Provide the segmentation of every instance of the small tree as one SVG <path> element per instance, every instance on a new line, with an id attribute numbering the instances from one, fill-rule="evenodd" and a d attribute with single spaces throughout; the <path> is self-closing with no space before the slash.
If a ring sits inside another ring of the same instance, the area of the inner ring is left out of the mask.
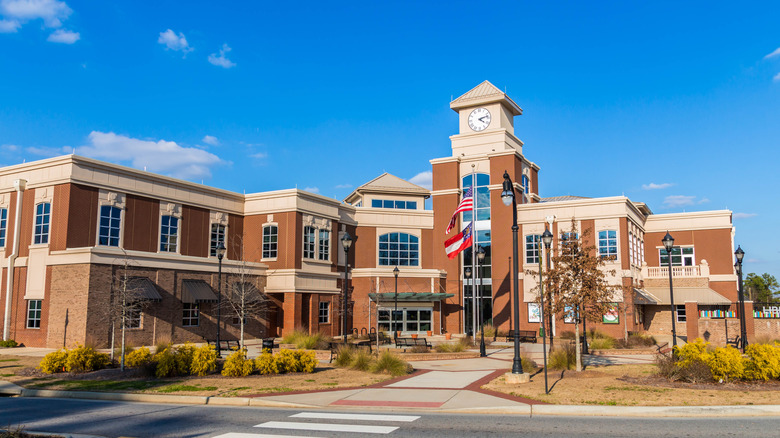
<path id="1" fill-rule="evenodd" d="M 236 238 L 237 248 L 236 254 L 239 254 L 239 259 L 236 266 L 230 275 L 234 281 L 224 289 L 227 293 L 223 300 L 223 308 L 227 308 L 233 312 L 239 320 L 240 330 L 239 343 L 243 348 L 244 342 L 245 325 L 248 318 L 257 316 L 264 320 L 268 307 L 268 297 L 260 291 L 259 276 L 252 274 L 252 268 L 248 262 L 243 259 L 243 253 L 240 249 L 241 239 Z M 228 283 L 227 275 L 224 280 Z"/>
<path id="2" fill-rule="evenodd" d="M 575 322 L 575 336 L 576 370 L 581 372 L 582 368 L 580 333 L 580 324 L 584 318 L 596 322 L 610 309 L 616 287 L 608 284 L 607 275 L 614 275 L 614 270 L 603 270 L 606 259 L 597 255 L 595 246 L 584 244 L 592 230 L 585 229 L 581 237 L 577 231 L 576 222 L 572 218 L 571 231 L 563 234 L 558 240 L 558 254 L 552 257 L 552 266 L 547 270 L 544 280 L 544 298 L 552 314 L 571 312 Z"/>
<path id="3" fill-rule="evenodd" d="M 760 276 L 754 273 L 748 273 L 744 282 L 744 289 L 746 296 L 746 298 L 755 302 L 773 303 L 778 301 L 778 292 L 780 292 L 780 285 L 775 277 L 767 273 L 762 274 Z"/>
<path id="4" fill-rule="evenodd" d="M 120 369 L 124 372 L 126 345 L 126 330 L 133 319 L 139 315 L 147 301 L 140 284 L 139 279 L 131 277 L 129 273 L 130 260 L 126 253 L 118 270 L 115 264 L 112 268 L 113 278 L 108 310 L 108 315 L 111 322 L 111 359 L 113 360 L 115 345 L 115 334 L 117 323 L 120 328 L 121 345 L 120 350 Z"/>

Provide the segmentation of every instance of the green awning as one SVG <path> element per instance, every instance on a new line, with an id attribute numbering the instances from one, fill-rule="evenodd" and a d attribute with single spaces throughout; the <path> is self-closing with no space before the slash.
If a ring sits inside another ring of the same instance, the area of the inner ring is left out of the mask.
<path id="1" fill-rule="evenodd" d="M 442 293 L 427 293 L 423 292 L 419 293 L 412 293 L 406 292 L 397 294 L 397 300 L 404 302 L 429 302 L 442 301 L 447 298 L 454 297 L 454 294 Z M 372 301 L 381 303 L 394 302 L 396 299 L 396 293 L 368 293 L 369 297 Z"/>

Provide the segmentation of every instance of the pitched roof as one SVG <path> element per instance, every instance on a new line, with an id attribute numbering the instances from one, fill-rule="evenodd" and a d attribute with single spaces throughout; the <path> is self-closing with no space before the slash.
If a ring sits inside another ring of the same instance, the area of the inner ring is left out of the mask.
<path id="1" fill-rule="evenodd" d="M 430 197 L 430 191 L 427 189 L 385 172 L 376 178 L 358 187 L 348 196 L 343 201 L 350 203 L 354 202 L 359 197 L 366 193 L 391 193 L 402 194 L 421 195 L 426 197 Z"/>
<path id="2" fill-rule="evenodd" d="M 514 115 L 522 115 L 522 109 L 510 98 L 503 92 L 487 80 L 472 89 L 451 102 L 449 107 L 456 111 L 462 108 L 467 107 L 496 102 L 501 102 L 511 110 Z"/>

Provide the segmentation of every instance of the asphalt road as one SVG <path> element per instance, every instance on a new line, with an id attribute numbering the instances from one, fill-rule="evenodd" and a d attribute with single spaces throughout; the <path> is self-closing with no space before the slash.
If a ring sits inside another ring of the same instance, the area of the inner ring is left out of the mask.
<path id="1" fill-rule="evenodd" d="M 441 437 L 522 436 L 545 437 L 583 436 L 604 437 L 722 437 L 726 436 L 777 437 L 779 420 L 772 417 L 724 418 L 634 418 L 525 416 L 422 413 L 418 411 L 334 411 L 153 404 L 34 398 L 0 398 L 0 427 L 23 425 L 25 430 L 119 437 L 192 437 L 253 438 L 276 436 L 305 437 Z"/>

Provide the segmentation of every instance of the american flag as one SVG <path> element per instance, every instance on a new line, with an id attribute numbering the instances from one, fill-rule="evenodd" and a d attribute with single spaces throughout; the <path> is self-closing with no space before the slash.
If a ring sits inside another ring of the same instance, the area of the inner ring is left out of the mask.
<path id="1" fill-rule="evenodd" d="M 455 227 L 458 215 L 463 212 L 473 210 L 473 191 L 471 186 L 465 192 L 463 197 L 460 203 L 454 213 L 448 226 L 446 230 L 446 234 L 449 234 L 451 230 Z"/>

